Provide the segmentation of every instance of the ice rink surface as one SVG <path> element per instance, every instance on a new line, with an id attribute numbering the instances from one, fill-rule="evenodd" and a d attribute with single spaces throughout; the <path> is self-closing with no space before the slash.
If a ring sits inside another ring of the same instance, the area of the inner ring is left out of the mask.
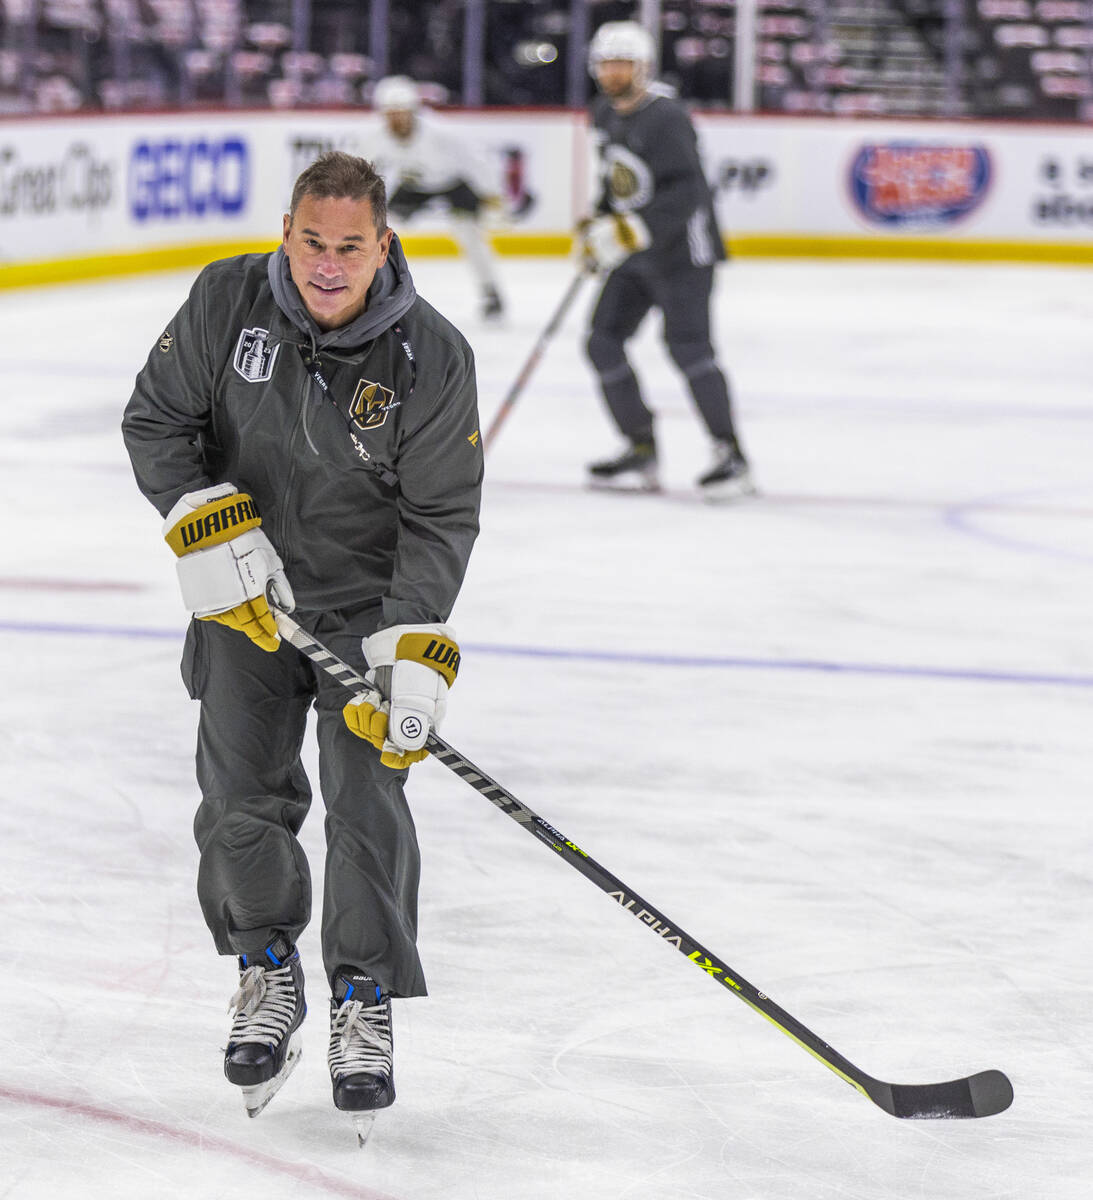
<path id="1" fill-rule="evenodd" d="M 197 714 L 177 675 L 184 620 L 159 519 L 135 489 L 117 427 L 135 372 L 186 292 L 192 272 L 0 295 L 4 560 L 0 569 L 3 789 L 0 817 L 0 1198 L 331 1197 L 389 1200 L 1087 1200 L 1093 1191 L 1093 829 L 1091 823 L 1093 500 L 1093 272 L 1067 268 L 746 261 L 720 273 L 716 340 L 734 381 L 739 428 L 763 494 L 751 502 L 704 508 L 690 493 L 709 450 L 650 320 L 636 352 L 659 423 L 668 494 L 626 498 L 584 490 L 583 464 L 616 446 L 580 350 L 591 289 L 581 296 L 488 455 L 482 531 L 453 620 L 465 654 L 443 735 L 564 833 L 865 1071 L 888 1080 L 925 1083 L 996 1066 L 1011 1075 L 1017 1099 L 1005 1114 L 973 1122 L 900 1122 L 886 1115 L 666 945 L 435 761 L 414 768 L 410 789 L 424 854 L 421 939 L 431 997 L 395 1004 L 397 1105 L 382 1116 L 364 1153 L 329 1098 L 325 991 L 314 924 L 301 941 L 311 1005 L 300 1068 L 263 1116 L 250 1122 L 220 1069 L 235 963 L 215 956 L 194 896 L 192 747 Z M 511 310 L 506 326 L 483 327 L 463 262 L 416 260 L 418 289 L 464 328 L 476 349 L 485 426 L 572 275 L 561 260 L 501 262 Z M 316 872 L 323 856 L 319 799 L 304 834 Z"/>

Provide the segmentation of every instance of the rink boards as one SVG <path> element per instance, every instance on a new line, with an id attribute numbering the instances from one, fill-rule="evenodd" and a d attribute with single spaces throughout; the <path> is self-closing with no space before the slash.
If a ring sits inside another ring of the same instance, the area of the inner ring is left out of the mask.
<path id="1" fill-rule="evenodd" d="M 830 119 L 697 113 L 703 155 L 730 251 L 737 255 L 863 256 L 1093 262 L 1093 134 L 1081 127 L 990 123 Z M 367 156 L 378 118 L 366 110 L 6 118 L 0 129 L 0 287 L 200 264 L 212 258 L 276 244 L 293 179 L 325 149 L 338 148 Z M 458 110 L 436 115 L 487 164 L 503 202 L 490 230 L 500 254 L 568 254 L 572 230 L 597 188 L 585 114 L 563 110 Z M 399 230 L 413 255 L 457 253 L 443 210 L 427 211 Z"/>

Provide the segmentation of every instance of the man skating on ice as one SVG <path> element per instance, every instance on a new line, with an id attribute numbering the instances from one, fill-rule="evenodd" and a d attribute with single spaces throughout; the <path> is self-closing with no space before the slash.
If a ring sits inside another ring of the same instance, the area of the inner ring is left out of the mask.
<path id="1" fill-rule="evenodd" d="M 175 554 L 185 607 L 192 613 L 182 663 L 187 688 L 201 703 L 196 759 L 202 799 L 193 825 L 200 853 L 198 897 L 218 953 L 238 956 L 239 982 L 224 1064 L 227 1078 L 243 1088 L 251 1115 L 266 1103 L 295 1063 L 294 1037 L 305 1014 L 303 976 L 296 942 L 312 915 L 309 864 L 297 838 L 312 797 L 300 758 L 308 711 L 315 705 L 327 842 L 321 926 L 322 955 L 332 998 L 328 1058 L 336 1107 L 359 1113 L 394 1101 L 390 998 L 426 994 L 416 943 L 419 848 L 402 786 L 431 729 L 442 719 L 459 651 L 446 621 L 461 585 L 477 530 L 482 471 L 473 356 L 462 334 L 417 295 L 400 244 L 387 227 L 384 182 L 366 160 L 331 152 L 307 168 L 297 180 L 277 252 L 228 258 L 207 267 L 147 359 L 125 413 L 123 431 L 139 486 L 165 519 L 164 534 Z M 279 637 L 267 598 L 379 685 L 389 704 L 374 690 L 345 703 L 338 684 Z"/>
<path id="2" fill-rule="evenodd" d="M 591 319 L 586 351 L 596 371 L 609 412 L 628 444 L 619 456 L 591 464 L 589 471 L 593 485 L 654 490 L 659 486 L 654 422 L 624 348 L 652 307 L 662 311 L 667 349 L 684 378 L 713 444 L 713 464 L 696 482 L 706 499 L 724 499 L 753 491 L 748 465 L 735 433 L 727 380 L 717 362 L 710 334 L 710 303 L 715 265 L 726 257 L 702 167 L 694 127 L 683 106 L 650 82 L 655 58 L 654 39 L 640 24 L 624 20 L 600 26 L 590 44 L 589 65 L 602 94 L 593 101 L 591 114 L 603 181 L 595 215 L 580 224 L 579 235 L 585 261 L 607 275 Z"/>
<path id="3" fill-rule="evenodd" d="M 500 205 L 496 186 L 470 146 L 449 127 L 442 128 L 422 111 L 420 92 L 415 82 L 406 76 L 389 76 L 377 82 L 371 102 L 383 119 L 383 128 L 368 141 L 367 152 L 387 184 L 390 214 L 399 220 L 409 220 L 429 204 L 440 204 L 449 211 L 453 232 L 469 262 L 481 292 L 481 316 L 490 320 L 503 316 L 504 308 L 493 256 L 482 225 L 489 209 Z"/>

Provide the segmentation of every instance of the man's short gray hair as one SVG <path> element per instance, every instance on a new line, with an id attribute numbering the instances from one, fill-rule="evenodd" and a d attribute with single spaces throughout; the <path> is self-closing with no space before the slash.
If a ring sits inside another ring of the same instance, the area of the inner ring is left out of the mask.
<path id="1" fill-rule="evenodd" d="M 387 206 L 384 180 L 369 161 L 340 151 L 330 151 L 323 154 L 301 173 L 294 184 L 289 211 L 290 225 L 293 220 L 300 201 L 306 196 L 325 199 L 369 200 L 377 235 L 381 238 L 387 227 Z"/>

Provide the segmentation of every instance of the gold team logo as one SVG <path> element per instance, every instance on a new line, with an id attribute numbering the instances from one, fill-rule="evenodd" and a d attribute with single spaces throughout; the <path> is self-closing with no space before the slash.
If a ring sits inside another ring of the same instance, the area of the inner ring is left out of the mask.
<path id="1" fill-rule="evenodd" d="M 630 165 L 620 162 L 614 162 L 611 166 L 609 187 L 612 195 L 620 200 L 629 200 L 637 193 L 639 186 L 637 175 Z"/>
<path id="2" fill-rule="evenodd" d="M 355 393 L 349 407 L 349 414 L 356 426 L 362 430 L 374 429 L 383 425 L 390 410 L 400 406 L 400 402 L 394 399 L 394 391 L 378 383 L 361 379 L 358 383 Z"/>
<path id="3" fill-rule="evenodd" d="M 160 351 L 165 354 L 169 352 L 173 345 L 174 339 L 169 330 L 165 330 L 160 337 L 158 344 Z"/>
<path id="4" fill-rule="evenodd" d="M 615 211 L 632 212 L 645 206 L 652 200 L 654 193 L 654 182 L 652 172 L 645 160 L 624 146 L 609 143 L 603 151 L 604 163 L 604 175 L 612 207 Z"/>

